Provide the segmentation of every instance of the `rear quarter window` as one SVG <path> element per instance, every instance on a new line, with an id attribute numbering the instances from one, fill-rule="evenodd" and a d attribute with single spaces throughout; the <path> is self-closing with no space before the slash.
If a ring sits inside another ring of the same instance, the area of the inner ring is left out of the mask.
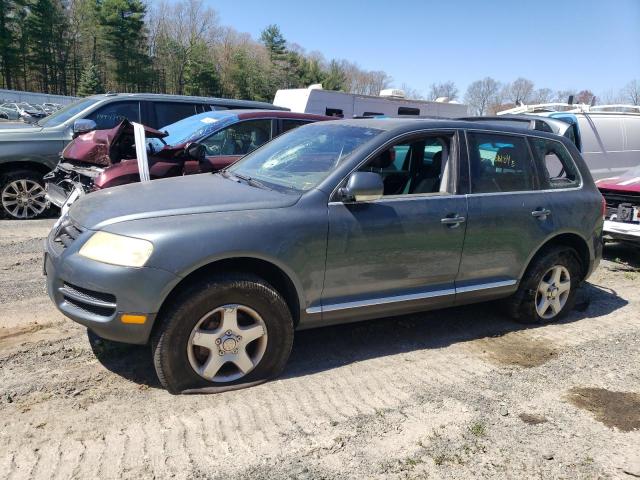
<path id="1" fill-rule="evenodd" d="M 543 188 L 554 189 L 577 187 L 580 181 L 578 172 L 574 162 L 570 154 L 562 143 L 556 141 L 540 138 L 532 138 L 530 140 L 533 153 L 539 170 L 542 174 L 541 184 Z"/>

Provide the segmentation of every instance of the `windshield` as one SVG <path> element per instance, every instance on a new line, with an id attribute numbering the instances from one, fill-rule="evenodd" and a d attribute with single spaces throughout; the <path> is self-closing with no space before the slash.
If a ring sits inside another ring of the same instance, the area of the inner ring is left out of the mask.
<path id="1" fill-rule="evenodd" d="M 63 123 L 92 105 L 93 105 L 99 101 L 96 99 L 81 99 L 62 108 L 44 119 L 39 121 L 38 125 L 45 127 L 53 127 Z"/>
<path id="2" fill-rule="evenodd" d="M 307 191 L 314 187 L 327 177 L 334 168 L 357 148 L 382 132 L 381 130 L 334 123 L 319 122 L 297 128 L 277 138 L 240 160 L 227 170 L 233 174 L 241 175 L 273 186 L 300 191 Z"/>
<path id="3" fill-rule="evenodd" d="M 222 112 L 216 112 L 210 111 L 191 116 L 169 125 L 161 128 L 161 131 L 168 133 L 168 136 L 163 138 L 164 142 L 169 145 L 176 145 L 189 142 L 197 141 L 230 124 L 238 120 L 237 115 L 226 111 Z"/>

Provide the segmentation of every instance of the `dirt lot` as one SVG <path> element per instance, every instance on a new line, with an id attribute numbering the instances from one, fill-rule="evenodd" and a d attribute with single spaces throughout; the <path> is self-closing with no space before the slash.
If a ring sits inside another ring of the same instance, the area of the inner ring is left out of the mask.
<path id="1" fill-rule="evenodd" d="M 491 305 L 482 305 L 297 333 L 289 368 L 280 379 L 252 389 L 216 395 L 171 396 L 158 387 L 147 348 L 90 342 L 84 329 L 63 318 L 46 297 L 41 269 L 41 243 L 53 220 L 22 222 L 0 221 L 0 476 L 8 478 L 329 478 L 632 478 L 640 475 L 640 250 L 617 245 L 608 248 L 605 261 L 583 289 L 576 310 L 562 323 L 528 330 L 505 320 Z"/>

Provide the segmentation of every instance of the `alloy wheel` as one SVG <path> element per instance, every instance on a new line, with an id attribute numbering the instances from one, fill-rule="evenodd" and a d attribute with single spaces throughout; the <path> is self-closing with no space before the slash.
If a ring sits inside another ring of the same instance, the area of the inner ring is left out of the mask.
<path id="1" fill-rule="evenodd" d="M 190 335 L 187 345 L 187 352 L 190 365 L 197 374 L 211 382 L 227 382 L 236 380 L 243 377 L 253 370 L 259 363 L 264 355 L 266 349 L 268 338 L 265 322 L 256 311 L 247 306 L 236 304 L 228 304 L 215 309 L 206 314 L 197 322 Z"/>
<path id="2" fill-rule="evenodd" d="M 29 179 L 18 179 L 6 184 L 2 191 L 1 198 L 3 208 L 8 214 L 17 219 L 27 219 L 36 217 L 43 213 L 48 207 L 49 203 L 46 198 L 44 188 L 36 181 Z"/>
<path id="3" fill-rule="evenodd" d="M 571 290 L 571 279 L 568 269 L 561 265 L 555 265 L 548 270 L 543 276 L 537 288 L 535 301 L 537 313 L 540 317 L 546 320 L 552 319 L 560 313 L 565 306 Z"/>

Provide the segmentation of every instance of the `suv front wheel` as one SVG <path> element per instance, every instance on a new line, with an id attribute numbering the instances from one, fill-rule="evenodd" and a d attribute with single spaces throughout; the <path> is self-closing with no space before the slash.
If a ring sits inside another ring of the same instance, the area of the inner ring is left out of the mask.
<path id="1" fill-rule="evenodd" d="M 45 195 L 45 190 L 43 184 L 42 175 L 30 170 L 21 170 L 9 173 L 3 176 L 0 182 L 0 217 L 5 217 L 15 219 L 34 219 L 42 217 L 48 214 L 50 205 Z"/>
<path id="2" fill-rule="evenodd" d="M 287 304 L 276 290 L 261 278 L 251 275 L 231 275 L 203 284 L 194 284 L 182 291 L 161 315 L 159 328 L 152 341 L 155 368 L 161 384 L 172 393 L 203 392 L 219 392 L 259 384 L 279 374 L 287 362 L 293 342 L 293 321 Z"/>
<path id="3" fill-rule="evenodd" d="M 507 302 L 508 313 L 516 320 L 523 323 L 543 324 L 559 320 L 567 314 L 574 307 L 576 296 L 576 291 L 582 279 L 581 270 L 577 252 L 569 247 L 552 247 L 540 254 L 533 260 L 522 279 L 518 290 Z"/>

